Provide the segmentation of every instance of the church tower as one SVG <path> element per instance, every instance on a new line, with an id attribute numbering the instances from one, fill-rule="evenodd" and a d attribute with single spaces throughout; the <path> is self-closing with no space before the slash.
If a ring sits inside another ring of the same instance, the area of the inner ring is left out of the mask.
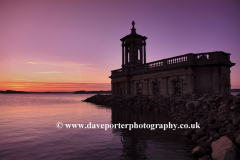
<path id="1" fill-rule="evenodd" d="M 128 35 L 119 40 L 123 41 L 122 42 L 122 68 L 129 67 L 131 67 L 144 64 L 146 63 L 146 41 L 147 37 L 143 36 L 140 35 L 136 33 L 136 29 L 134 27 L 135 23 L 136 22 L 132 21 L 132 25 L 131 34 Z"/>

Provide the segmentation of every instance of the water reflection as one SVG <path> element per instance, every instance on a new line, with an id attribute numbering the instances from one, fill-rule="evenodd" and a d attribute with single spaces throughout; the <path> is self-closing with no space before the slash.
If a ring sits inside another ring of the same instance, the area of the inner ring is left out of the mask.
<path id="1" fill-rule="evenodd" d="M 192 159 L 192 157 L 187 157 L 194 146 L 187 146 L 190 145 L 178 137 L 182 137 L 179 131 L 164 131 L 159 129 L 154 131 L 147 129 L 134 129 L 130 131 L 127 129 L 68 129 L 64 128 L 60 129 L 56 128 L 56 122 L 62 122 L 65 124 L 76 123 L 87 124 L 90 122 L 93 124 L 119 124 L 131 124 L 135 122 L 139 124 L 148 123 L 167 123 L 168 121 L 175 122 L 167 117 L 151 113 L 134 111 L 126 109 L 122 109 L 114 108 L 112 109 L 80 101 L 92 95 L 58 94 L 20 94 L 18 95 L 1 95 L 0 98 L 0 158 L 25 160 L 26 159 L 117 159 Z"/>
<path id="2" fill-rule="evenodd" d="M 121 139 L 122 145 L 122 158 L 125 159 L 156 159 L 154 158 L 161 159 L 191 159 L 195 158 L 190 155 L 190 150 L 196 145 L 187 143 L 185 137 L 181 136 L 184 130 L 174 130 L 170 129 L 166 130 L 158 129 L 154 130 L 146 129 L 134 129 L 130 130 L 126 129 L 120 129 L 116 128 L 118 129 L 113 129 L 113 133 L 122 137 Z M 126 124 L 134 124 L 135 121 L 138 124 L 166 124 L 170 122 L 173 123 L 178 123 L 170 117 L 165 115 L 162 115 L 135 110 L 115 108 L 112 108 L 112 124 L 119 124 L 117 123 Z M 186 155 L 189 155 L 187 158 Z"/>

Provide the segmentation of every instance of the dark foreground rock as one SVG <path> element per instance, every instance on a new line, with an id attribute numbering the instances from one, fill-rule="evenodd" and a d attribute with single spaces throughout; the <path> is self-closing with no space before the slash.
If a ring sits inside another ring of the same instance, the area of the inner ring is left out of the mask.
<path id="1" fill-rule="evenodd" d="M 213 149 L 212 156 L 213 160 L 232 160 L 237 158 L 237 147 L 235 145 L 228 137 L 224 136 L 222 137 L 216 141 L 212 143 L 212 151 Z"/>
<path id="2" fill-rule="evenodd" d="M 195 149 L 193 149 L 192 154 L 202 159 L 212 159 L 216 160 L 227 159 L 235 159 L 239 158 L 240 140 L 240 95 L 236 96 L 228 96 L 204 94 L 205 95 L 190 95 L 172 96 L 166 95 L 164 96 L 160 95 L 152 97 L 144 96 L 129 96 L 124 95 L 120 96 L 106 95 L 95 95 L 83 101 L 111 107 L 125 107 L 133 109 L 137 109 L 151 112 L 169 114 L 180 123 L 185 124 L 200 124 L 200 128 L 198 129 L 193 128 L 185 131 L 184 135 L 197 144 Z M 220 150 L 225 147 L 224 151 Z"/>

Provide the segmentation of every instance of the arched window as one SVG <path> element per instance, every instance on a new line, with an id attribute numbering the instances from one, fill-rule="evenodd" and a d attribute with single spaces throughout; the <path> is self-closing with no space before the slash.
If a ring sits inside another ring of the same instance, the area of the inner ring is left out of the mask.
<path id="1" fill-rule="evenodd" d="M 159 94 L 159 83 L 157 82 L 153 82 L 153 95 Z"/>
<path id="2" fill-rule="evenodd" d="M 181 95 L 181 83 L 178 79 L 178 81 L 175 81 L 174 84 L 174 95 Z"/>
<path id="3" fill-rule="evenodd" d="M 142 83 L 137 83 L 137 93 L 138 95 L 142 95 L 143 86 Z"/>

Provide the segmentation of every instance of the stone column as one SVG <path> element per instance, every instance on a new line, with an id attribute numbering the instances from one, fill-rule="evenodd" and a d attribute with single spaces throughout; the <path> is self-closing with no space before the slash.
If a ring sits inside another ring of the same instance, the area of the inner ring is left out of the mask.
<path id="1" fill-rule="evenodd" d="M 163 80 L 163 95 L 167 95 L 168 93 L 168 77 L 164 77 Z"/>
<path id="2" fill-rule="evenodd" d="M 149 95 L 153 95 L 153 79 L 150 79 L 149 84 Z"/>
<path id="3" fill-rule="evenodd" d="M 229 67 L 229 73 L 227 74 L 228 86 L 228 96 L 231 92 L 231 83 L 230 74 L 231 72 Z"/>
<path id="4" fill-rule="evenodd" d="M 146 43 L 144 39 L 144 65 L 146 62 Z"/>
<path id="5" fill-rule="evenodd" d="M 113 88 L 114 86 L 112 80 L 111 83 L 111 94 L 114 95 L 114 91 L 113 93 L 114 90 Z"/>
<path id="6" fill-rule="evenodd" d="M 129 61 L 130 63 L 133 62 L 134 58 L 133 56 L 134 56 L 133 52 L 134 54 L 134 47 L 133 43 L 130 43 L 129 50 Z"/>
<path id="7" fill-rule="evenodd" d="M 193 84 L 192 79 L 192 75 L 190 74 L 191 75 L 187 75 L 188 83 L 187 81 L 188 94 L 193 94 L 192 90 L 193 92 Z"/>
<path id="8" fill-rule="evenodd" d="M 125 81 L 121 83 L 123 83 L 123 85 L 122 89 L 123 91 L 123 95 L 125 95 Z"/>
<path id="9" fill-rule="evenodd" d="M 114 95 L 117 95 L 117 84 L 118 83 L 114 82 Z"/>
<path id="10" fill-rule="evenodd" d="M 140 61 L 141 61 L 141 63 L 143 63 L 143 52 L 142 52 L 142 47 L 140 45 L 138 49 L 140 50 Z M 140 44 L 141 45 L 141 44 Z"/>
<path id="11" fill-rule="evenodd" d="M 129 63 L 128 62 L 128 46 L 125 45 L 125 64 Z"/>
<path id="12" fill-rule="evenodd" d="M 195 83 L 194 80 L 195 82 L 194 76 L 195 75 L 191 75 L 192 83 L 192 94 L 195 94 Z"/>
<path id="13" fill-rule="evenodd" d="M 147 79 L 146 81 L 147 85 L 146 83 L 147 89 L 147 94 L 149 97 L 149 79 Z"/>
<path id="14" fill-rule="evenodd" d="M 213 78 L 212 76 L 213 80 L 212 78 L 213 93 L 218 94 L 220 93 L 220 81 L 219 68 L 215 66 L 213 70 L 213 75 L 212 73 Z"/>
<path id="15" fill-rule="evenodd" d="M 122 42 L 122 67 L 124 64 L 124 42 Z"/>
<path id="16" fill-rule="evenodd" d="M 134 95 L 135 94 L 134 91 L 134 81 L 131 81 L 131 94 Z"/>
<path id="17" fill-rule="evenodd" d="M 126 84 L 127 82 L 126 89 L 126 94 L 128 95 L 132 94 L 131 89 L 131 80 L 128 76 L 127 79 Z"/>
<path id="18" fill-rule="evenodd" d="M 147 86 L 146 79 L 144 79 L 142 85 L 142 93 L 143 95 L 147 95 Z"/>

